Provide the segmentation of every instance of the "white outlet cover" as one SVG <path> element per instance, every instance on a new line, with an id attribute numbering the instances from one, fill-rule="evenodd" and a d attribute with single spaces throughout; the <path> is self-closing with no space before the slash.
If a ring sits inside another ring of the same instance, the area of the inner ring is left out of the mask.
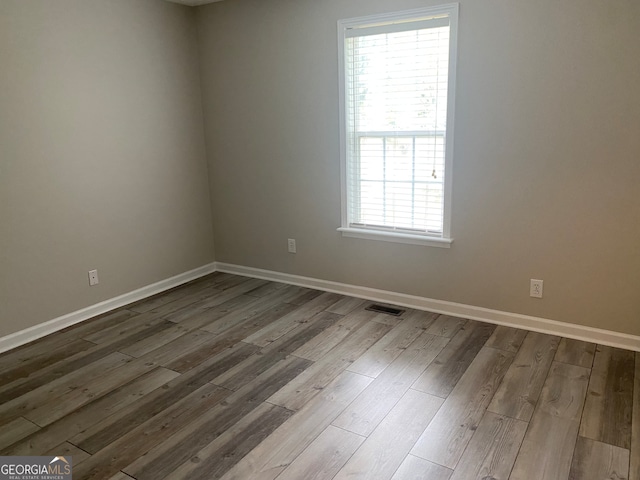
<path id="1" fill-rule="evenodd" d="M 530 296 L 536 298 L 542 298 L 543 296 L 543 280 L 534 279 L 530 279 Z"/>

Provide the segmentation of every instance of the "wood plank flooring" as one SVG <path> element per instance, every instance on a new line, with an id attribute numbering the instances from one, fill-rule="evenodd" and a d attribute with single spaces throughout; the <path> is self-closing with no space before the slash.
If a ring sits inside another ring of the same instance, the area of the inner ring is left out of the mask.
<path id="1" fill-rule="evenodd" d="M 72 455 L 74 479 L 153 480 L 162 479 L 411 480 L 563 480 L 640 479 L 640 354 L 580 341 L 409 309 L 398 318 L 364 309 L 372 302 L 331 293 L 218 272 L 199 280 L 101 316 L 0 355 L 0 455 Z"/>

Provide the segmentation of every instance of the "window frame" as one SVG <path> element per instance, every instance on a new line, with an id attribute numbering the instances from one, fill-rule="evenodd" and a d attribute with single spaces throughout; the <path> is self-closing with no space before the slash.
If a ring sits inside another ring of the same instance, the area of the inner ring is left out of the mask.
<path id="1" fill-rule="evenodd" d="M 341 225 L 338 229 L 343 236 L 438 247 L 449 248 L 454 240 L 451 236 L 451 226 L 453 151 L 457 48 L 459 4 L 453 3 L 444 5 L 338 20 L 338 59 L 339 81 L 340 137 L 341 183 Z M 346 99 L 347 83 L 345 63 L 345 55 L 347 31 L 354 28 L 383 24 L 409 22 L 431 16 L 435 17 L 448 15 L 450 28 L 449 37 L 449 59 L 447 101 L 447 119 L 445 141 L 443 209 L 443 227 L 442 234 L 436 235 L 428 232 L 415 234 L 368 227 L 359 228 L 349 225 L 348 204 L 347 148 L 347 106 Z"/>

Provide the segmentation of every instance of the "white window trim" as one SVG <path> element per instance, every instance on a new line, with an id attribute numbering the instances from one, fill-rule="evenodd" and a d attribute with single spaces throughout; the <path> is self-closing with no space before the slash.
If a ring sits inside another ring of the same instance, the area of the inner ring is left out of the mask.
<path id="1" fill-rule="evenodd" d="M 384 241 L 416 245 L 421 245 L 444 248 L 449 248 L 454 239 L 437 236 L 433 236 L 418 234 L 411 234 L 395 232 L 360 228 L 344 227 L 339 227 L 337 230 L 341 232 L 344 237 L 348 237 Z"/>
<path id="2" fill-rule="evenodd" d="M 338 20 L 338 50 L 340 129 L 341 191 L 341 226 L 337 229 L 343 236 L 411 244 L 449 248 L 453 241 L 451 232 L 452 188 L 454 121 L 456 81 L 458 20 L 459 3 L 444 5 L 348 19 Z M 416 18 L 440 15 L 448 15 L 450 23 L 448 91 L 447 114 L 447 131 L 445 147 L 445 163 L 443 229 L 442 235 L 414 234 L 355 228 L 349 225 L 347 206 L 346 103 L 345 50 L 345 41 L 348 29 L 377 23 L 401 22 Z"/>

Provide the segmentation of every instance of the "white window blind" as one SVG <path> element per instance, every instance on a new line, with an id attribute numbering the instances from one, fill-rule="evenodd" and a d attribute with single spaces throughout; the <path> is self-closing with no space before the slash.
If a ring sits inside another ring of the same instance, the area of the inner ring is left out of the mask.
<path id="1" fill-rule="evenodd" d="M 448 216 L 450 189 L 450 131 L 448 123 L 452 81 L 451 73 L 452 23 L 458 6 L 447 6 L 367 19 L 357 19 L 341 22 L 343 47 L 343 167 L 344 185 L 343 228 L 356 229 L 448 238 Z"/>

